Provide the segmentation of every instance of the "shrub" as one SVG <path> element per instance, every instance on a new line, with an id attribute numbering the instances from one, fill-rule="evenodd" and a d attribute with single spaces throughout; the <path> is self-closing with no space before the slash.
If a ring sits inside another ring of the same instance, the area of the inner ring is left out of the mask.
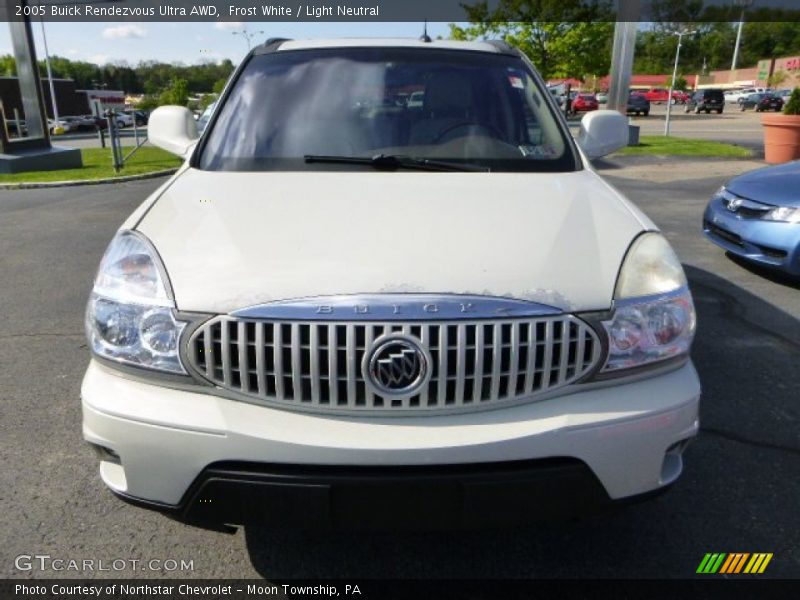
<path id="1" fill-rule="evenodd" d="M 795 87 L 788 101 L 785 105 L 782 112 L 786 115 L 800 115 L 800 87 Z"/>

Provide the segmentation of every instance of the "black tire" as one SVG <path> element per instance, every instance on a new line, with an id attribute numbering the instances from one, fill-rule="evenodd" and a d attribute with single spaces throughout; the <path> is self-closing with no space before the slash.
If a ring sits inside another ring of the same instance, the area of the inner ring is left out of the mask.
<path id="1" fill-rule="evenodd" d="M 705 114 L 708 115 L 710 114 L 710 109 L 705 109 Z"/>
<path id="2" fill-rule="evenodd" d="M 723 114 L 723 109 L 718 109 L 716 113 L 720 115 Z"/>
<path id="3" fill-rule="evenodd" d="M 648 117 L 649 115 L 649 111 L 645 111 L 643 114 L 644 117 Z"/>

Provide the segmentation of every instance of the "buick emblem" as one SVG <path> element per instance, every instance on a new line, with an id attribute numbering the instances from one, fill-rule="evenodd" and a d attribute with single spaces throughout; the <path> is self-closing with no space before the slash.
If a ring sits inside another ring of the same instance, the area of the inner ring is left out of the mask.
<path id="1" fill-rule="evenodd" d="M 372 386 L 378 394 L 386 396 L 410 396 L 419 389 L 427 379 L 430 359 L 414 338 L 407 336 L 392 336 L 376 340 L 371 351 L 366 354 L 364 364 L 365 378 Z"/>

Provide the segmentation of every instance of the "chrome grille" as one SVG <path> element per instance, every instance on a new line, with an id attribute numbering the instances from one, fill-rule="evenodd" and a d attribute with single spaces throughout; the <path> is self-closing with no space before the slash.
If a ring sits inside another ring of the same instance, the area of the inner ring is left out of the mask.
<path id="1" fill-rule="evenodd" d="M 600 359 L 601 345 L 593 329 L 580 320 L 568 314 L 554 317 L 468 321 L 455 320 L 439 322 L 339 322 L 262 320 L 219 316 L 206 322 L 191 333 L 186 350 L 189 365 L 196 374 L 223 389 L 259 402 L 290 408 L 324 411 L 349 412 L 406 413 L 410 411 L 430 412 L 498 406 L 518 399 L 535 397 L 578 380 L 592 370 Z M 429 353 L 432 362 L 430 378 L 413 396 L 400 398 L 379 396 L 366 382 L 361 368 L 364 356 L 380 338 L 393 334 L 403 334 L 416 339 Z"/>

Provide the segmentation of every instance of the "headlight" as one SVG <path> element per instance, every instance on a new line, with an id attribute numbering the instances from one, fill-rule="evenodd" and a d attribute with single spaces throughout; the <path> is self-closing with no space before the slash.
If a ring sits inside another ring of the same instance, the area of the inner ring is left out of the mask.
<path id="1" fill-rule="evenodd" d="M 113 239 L 102 260 L 86 310 L 86 330 L 91 349 L 97 355 L 120 363 L 173 373 L 186 373 L 179 359 L 179 338 L 186 323 L 175 320 L 174 305 L 166 273 L 155 250 L 145 237 L 135 231 L 122 231 Z"/>
<path id="2" fill-rule="evenodd" d="M 670 358 L 688 354 L 694 335 L 696 319 L 693 303 L 682 267 L 676 255 L 665 239 L 658 233 L 646 233 L 638 238 L 630 248 L 621 269 L 616 288 L 613 314 L 610 320 L 601 322 L 608 337 L 608 358 L 601 372 L 625 374 L 623 370 L 652 364 Z"/>
<path id="3" fill-rule="evenodd" d="M 765 214 L 762 218 L 766 220 L 772 221 L 794 223 L 800 223 L 800 208 L 790 207 L 777 207 L 765 213 Z"/>

